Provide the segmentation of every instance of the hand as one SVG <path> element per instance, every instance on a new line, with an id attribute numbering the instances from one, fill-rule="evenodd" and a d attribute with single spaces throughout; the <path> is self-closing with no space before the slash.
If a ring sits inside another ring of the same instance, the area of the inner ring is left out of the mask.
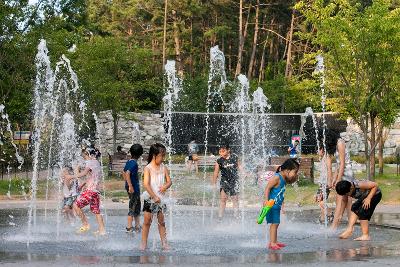
<path id="1" fill-rule="evenodd" d="M 161 199 L 160 198 L 156 196 L 154 199 L 155 204 L 156 203 L 160 203 L 161 201 Z"/>
<path id="2" fill-rule="evenodd" d="M 366 197 L 363 201 L 363 205 L 362 205 L 365 210 L 369 209 L 370 205 L 371 199 L 367 197 L 367 199 Z"/>
<path id="3" fill-rule="evenodd" d="M 134 193 L 134 189 L 132 185 L 129 185 L 128 192 L 130 193 Z"/>
<path id="4" fill-rule="evenodd" d="M 164 187 L 165 186 L 160 186 L 159 189 L 159 193 L 164 194 L 166 190 Z"/>

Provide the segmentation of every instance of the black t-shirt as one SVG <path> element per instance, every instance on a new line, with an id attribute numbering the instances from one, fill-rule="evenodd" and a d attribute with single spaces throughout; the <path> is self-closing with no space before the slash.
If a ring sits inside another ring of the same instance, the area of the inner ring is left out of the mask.
<path id="1" fill-rule="evenodd" d="M 228 159 L 221 157 L 217 160 L 221 173 L 221 184 L 234 185 L 237 181 L 239 177 L 238 176 L 238 159 L 237 155 L 231 153 Z"/>

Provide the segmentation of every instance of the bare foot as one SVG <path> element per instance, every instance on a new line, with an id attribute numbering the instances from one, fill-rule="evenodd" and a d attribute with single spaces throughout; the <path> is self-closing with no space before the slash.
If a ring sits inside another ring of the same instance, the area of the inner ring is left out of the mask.
<path id="1" fill-rule="evenodd" d="M 164 242 L 162 245 L 162 250 L 165 251 L 169 251 L 170 249 L 170 247 L 167 242 Z"/>
<path id="2" fill-rule="evenodd" d="M 139 249 L 141 251 L 145 251 L 147 249 L 147 245 L 146 245 L 142 243 L 141 242 Z"/>
<path id="3" fill-rule="evenodd" d="M 370 240 L 370 236 L 368 235 L 363 235 L 359 237 L 354 239 L 356 241 L 369 241 Z"/>
<path id="4" fill-rule="evenodd" d="M 339 236 L 340 239 L 346 239 L 350 237 L 352 235 L 353 231 L 349 229 L 346 230 L 341 234 Z"/>

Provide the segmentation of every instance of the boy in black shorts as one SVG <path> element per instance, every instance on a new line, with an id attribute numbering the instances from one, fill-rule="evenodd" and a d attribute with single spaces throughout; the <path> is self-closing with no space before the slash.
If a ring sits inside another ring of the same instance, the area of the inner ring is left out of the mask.
<path id="1" fill-rule="evenodd" d="M 138 171 L 139 167 L 137 161 L 143 153 L 143 147 L 139 144 L 133 144 L 130 149 L 131 159 L 126 162 L 124 169 L 123 176 L 125 180 L 125 188 L 127 191 L 129 198 L 129 208 L 127 226 L 125 231 L 129 233 L 134 231 L 139 233 L 141 228 L 140 223 L 140 212 L 141 208 L 140 193 L 140 187 L 139 182 Z M 135 229 L 132 225 L 133 219 L 135 220 Z"/>
<path id="2" fill-rule="evenodd" d="M 345 180 L 341 180 L 336 185 L 336 192 L 340 195 L 344 195 L 349 196 L 357 200 L 353 204 L 351 208 L 351 214 L 349 219 L 347 228 L 339 237 L 343 239 L 349 238 L 352 234 L 354 229 L 354 225 L 357 219 L 359 219 L 361 227 L 362 235 L 354 240 L 359 241 L 363 241 L 370 240 L 369 231 L 369 221 L 377 205 L 380 201 L 382 197 L 381 191 L 376 183 L 371 181 L 362 181 L 354 180 L 354 182 L 350 182 Z"/>
<path id="3" fill-rule="evenodd" d="M 235 218 L 238 214 L 238 199 L 240 183 L 239 182 L 239 176 L 238 172 L 240 167 L 239 159 L 236 155 L 230 152 L 229 144 L 219 146 L 219 153 L 220 157 L 215 164 L 214 168 L 213 179 L 212 178 L 213 185 L 216 185 L 217 180 L 219 172 L 221 171 L 220 190 L 220 203 L 219 208 L 218 219 L 221 220 L 226 206 L 226 202 L 229 196 L 232 200 L 234 209 Z"/>

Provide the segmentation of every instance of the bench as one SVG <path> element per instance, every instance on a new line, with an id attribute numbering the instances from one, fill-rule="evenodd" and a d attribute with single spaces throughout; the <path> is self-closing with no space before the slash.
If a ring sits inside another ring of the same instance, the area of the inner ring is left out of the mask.
<path id="1" fill-rule="evenodd" d="M 126 164 L 126 163 L 130 158 L 131 157 L 127 155 L 126 158 L 122 159 L 122 158 L 119 154 L 118 157 L 114 157 L 113 155 L 109 157 L 109 163 L 108 174 L 109 176 L 114 173 L 118 176 L 122 176 L 122 173 Z M 142 167 L 146 166 L 147 165 L 147 161 L 146 163 L 143 158 L 141 158 L 141 162 L 139 162 L 139 172 L 141 172 Z"/>
<path id="2" fill-rule="evenodd" d="M 304 157 L 299 159 L 300 164 L 299 173 L 300 174 L 304 175 L 304 177 L 310 178 L 312 181 L 314 178 L 314 159 L 312 158 L 308 158 Z M 289 157 L 272 157 L 271 160 L 271 165 L 274 166 L 270 169 L 276 168 L 274 170 L 285 162 Z"/>

